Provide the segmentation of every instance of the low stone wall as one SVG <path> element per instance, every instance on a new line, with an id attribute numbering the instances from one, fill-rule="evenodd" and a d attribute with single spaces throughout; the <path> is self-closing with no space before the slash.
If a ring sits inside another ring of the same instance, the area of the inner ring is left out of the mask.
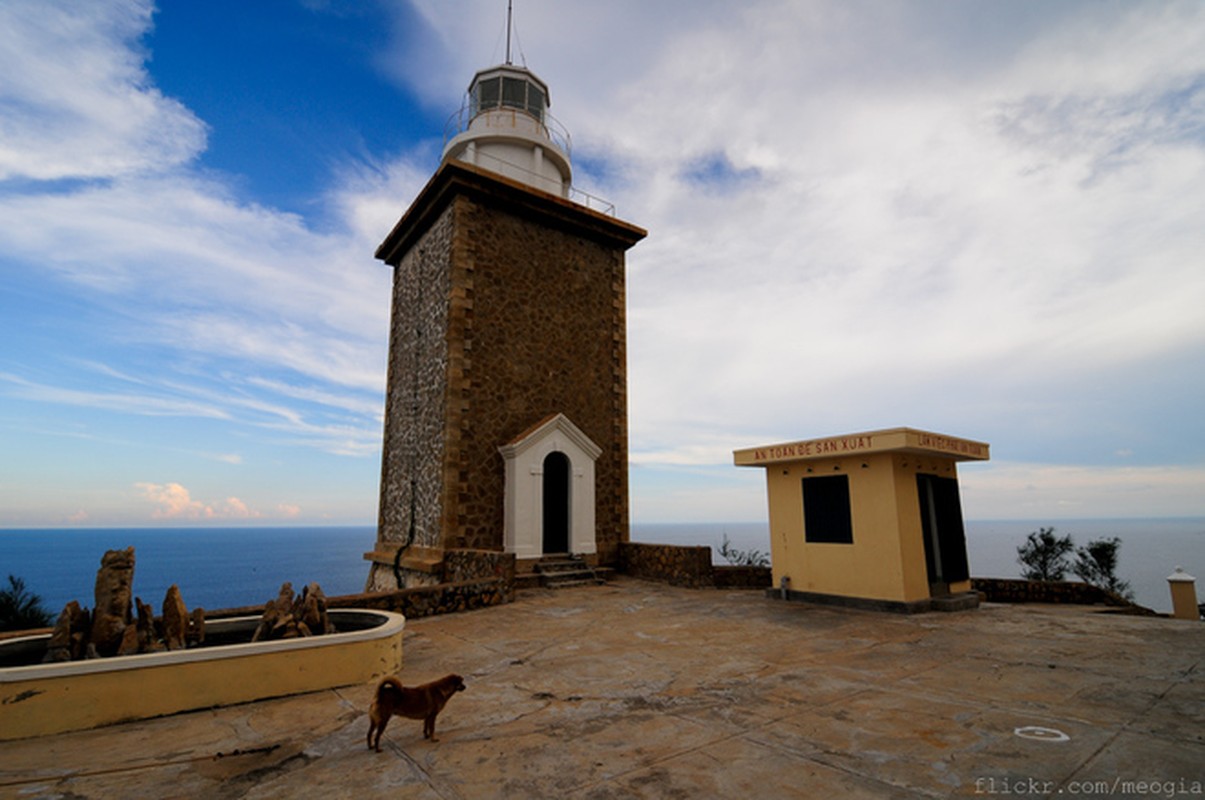
<path id="1" fill-rule="evenodd" d="M 418 556 L 427 555 L 430 573 L 404 569 L 403 578 L 411 582 L 405 589 L 371 588 L 369 592 L 327 599 L 330 607 L 366 607 L 400 612 L 409 618 L 461 611 L 509 602 L 514 600 L 516 561 L 513 553 L 472 549 L 448 549 L 430 556 L 430 551 Z"/>
<path id="2" fill-rule="evenodd" d="M 503 604 L 514 601 L 514 582 L 513 573 L 508 577 L 494 577 L 393 590 L 327 597 L 327 608 L 366 608 L 398 612 L 409 618 L 456 612 Z M 208 620 L 238 616 L 252 616 L 264 613 L 264 605 L 256 605 L 205 612 Z"/>
<path id="3" fill-rule="evenodd" d="M 1036 581 L 1020 579 L 972 578 L 972 590 L 981 593 L 987 601 L 1005 603 L 1043 603 L 1093 605 L 1100 604 L 1117 607 L 1135 613 L 1153 614 L 1157 613 L 1137 605 L 1118 595 L 1086 583 L 1061 581 L 1057 582 Z"/>
<path id="4" fill-rule="evenodd" d="M 666 582 L 671 585 L 689 588 L 709 588 L 714 586 L 710 546 L 683 546 L 622 542 L 619 549 L 619 568 L 622 573 L 637 578 Z"/>
<path id="5" fill-rule="evenodd" d="M 715 587 L 721 589 L 756 589 L 763 590 L 769 588 L 772 583 L 772 571 L 770 567 L 745 566 L 713 566 L 713 575 Z"/>
<path id="6" fill-rule="evenodd" d="M 619 550 L 619 570 L 628 576 L 649 580 L 659 581 L 686 588 L 763 589 L 769 586 L 772 580 L 770 567 L 755 567 L 713 566 L 711 548 L 707 546 L 666 545 L 634 542 L 623 542 Z"/>
<path id="7" fill-rule="evenodd" d="M 377 592 L 328 598 L 328 608 L 368 608 L 398 612 L 410 619 L 438 614 L 451 613 L 504 604 L 513 600 L 513 575 L 509 582 L 504 579 L 492 578 L 457 582 L 384 592 Z"/>

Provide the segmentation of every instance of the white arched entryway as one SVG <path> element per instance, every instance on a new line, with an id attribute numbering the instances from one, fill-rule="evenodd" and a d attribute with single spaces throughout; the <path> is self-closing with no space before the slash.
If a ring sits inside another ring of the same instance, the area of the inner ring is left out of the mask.
<path id="1" fill-rule="evenodd" d="M 602 450 L 563 414 L 556 414 L 541 421 L 511 442 L 500 447 L 505 463 L 504 547 L 519 558 L 537 558 L 548 552 L 567 552 L 562 547 L 565 542 L 569 553 L 592 554 L 596 552 L 595 527 L 595 463 Z M 546 540 L 554 550 L 546 549 Z"/>

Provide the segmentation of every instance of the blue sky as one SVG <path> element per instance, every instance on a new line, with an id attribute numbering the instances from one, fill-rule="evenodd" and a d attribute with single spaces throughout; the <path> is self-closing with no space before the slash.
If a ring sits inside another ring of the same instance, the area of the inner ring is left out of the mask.
<path id="1" fill-rule="evenodd" d="M 575 3 L 517 0 L 516 55 L 551 85 L 552 113 L 572 133 L 576 185 L 616 204 L 619 216 L 651 231 L 628 256 L 631 493 L 636 522 L 754 520 L 764 517 L 762 473 L 730 466 L 734 448 L 906 425 L 990 442 L 994 460 L 961 470 L 967 517 L 1037 519 L 1205 515 L 1205 5 L 1195 3 L 1003 2 L 784 0 Z M 390 274 L 371 254 L 437 165 L 443 131 L 474 71 L 504 59 L 505 3 L 500 0 L 185 2 L 9 0 L 0 5 L 0 526 L 373 523 L 376 519 Z"/>

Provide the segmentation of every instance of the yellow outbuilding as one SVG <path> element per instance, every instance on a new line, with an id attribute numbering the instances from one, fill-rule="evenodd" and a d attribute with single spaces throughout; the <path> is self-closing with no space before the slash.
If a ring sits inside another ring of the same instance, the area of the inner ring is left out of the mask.
<path id="1" fill-rule="evenodd" d="M 910 428 L 898 428 L 748 448 L 733 452 L 736 466 L 762 467 L 766 470 L 773 577 L 776 595 L 784 598 L 905 611 L 974 608 L 979 596 L 972 592 L 956 465 L 960 461 L 981 461 L 989 459 L 989 444 Z"/>

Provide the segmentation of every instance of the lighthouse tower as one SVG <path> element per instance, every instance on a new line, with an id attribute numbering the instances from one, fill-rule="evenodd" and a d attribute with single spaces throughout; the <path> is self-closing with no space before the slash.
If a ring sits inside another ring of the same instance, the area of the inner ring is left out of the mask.
<path id="1" fill-rule="evenodd" d="M 378 530 L 367 587 L 371 591 L 491 576 L 512 561 L 523 563 L 554 554 L 576 554 L 595 564 L 616 564 L 620 543 L 628 539 L 625 252 L 647 234 L 642 229 L 572 200 L 569 136 L 549 117 L 549 87 L 530 70 L 507 63 L 477 72 L 460 113 L 452 118 L 440 167 L 375 252 L 394 272 Z"/>

